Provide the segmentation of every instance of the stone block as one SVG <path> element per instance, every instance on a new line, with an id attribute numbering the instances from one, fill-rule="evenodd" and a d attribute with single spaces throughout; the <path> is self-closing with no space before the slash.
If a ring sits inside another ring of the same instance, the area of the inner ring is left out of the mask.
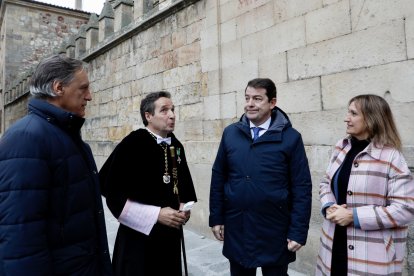
<path id="1" fill-rule="evenodd" d="M 274 0 L 274 17 L 277 23 L 286 20 L 303 15 L 309 12 L 317 9 L 322 8 L 323 0 L 309 0 L 305 1 L 301 0 Z"/>
<path id="2" fill-rule="evenodd" d="M 259 57 L 259 76 L 263 78 L 269 78 L 273 80 L 276 84 L 280 83 L 287 82 L 287 65 L 286 52 L 282 53 L 271 55 Z"/>
<path id="3" fill-rule="evenodd" d="M 226 1 L 228 2 L 220 3 L 220 23 L 226 22 L 237 17 L 240 13 L 240 11 L 238 11 L 238 5 L 237 1 Z"/>
<path id="4" fill-rule="evenodd" d="M 213 26 L 216 26 L 218 21 L 218 11 L 217 7 L 214 2 L 214 6 L 210 7 L 209 6 L 210 2 L 211 3 L 215 1 L 207 1 L 206 6 L 206 11 L 205 13 L 206 15 L 204 23 L 206 28 Z"/>
<path id="5" fill-rule="evenodd" d="M 326 111 L 296 113 L 288 114 L 294 128 L 298 130 L 302 135 L 305 145 L 333 145 L 340 139 L 346 136 L 346 129 L 344 121 L 346 113 L 346 108 L 338 109 Z"/>
<path id="6" fill-rule="evenodd" d="M 299 17 L 283 22 L 282 22 L 260 32 L 247 36 L 242 39 L 242 57 L 244 61 L 257 58 L 257 57 L 279 53 L 296 48 L 305 46 L 305 22 L 304 17 Z M 277 38 L 274 42 L 270 43 L 269 38 Z M 296 30 L 293 33 L 292 30 Z"/>
<path id="7" fill-rule="evenodd" d="M 200 34 L 202 30 L 204 27 L 201 20 L 197 22 L 195 22 L 185 28 L 186 35 L 187 35 L 186 39 L 186 43 L 189 44 L 196 42 L 200 40 Z"/>
<path id="8" fill-rule="evenodd" d="M 279 84 L 277 88 L 278 89 L 277 96 L 277 105 L 287 113 L 301 113 L 313 111 L 318 111 L 322 110 L 320 77 L 308 79 L 303 80 L 284 83 Z"/>
<path id="9" fill-rule="evenodd" d="M 220 95 L 211 95 L 213 96 L 208 96 L 203 98 L 203 102 L 204 106 L 203 111 L 204 109 L 204 120 L 216 120 L 221 118 L 220 109 L 219 110 L 220 102 Z"/>
<path id="10" fill-rule="evenodd" d="M 126 125 L 124 126 L 116 127 L 112 127 L 108 129 L 108 138 L 113 141 L 120 141 L 128 134 L 129 134 L 132 130 L 131 126 Z"/>
<path id="11" fill-rule="evenodd" d="M 203 133 L 202 122 L 200 121 L 187 121 L 183 122 L 179 121 L 176 124 L 175 130 L 174 132 L 179 138 L 181 142 L 190 141 L 201 141 L 203 138 Z"/>
<path id="12" fill-rule="evenodd" d="M 222 87 L 221 91 L 225 93 L 226 92 L 236 91 L 240 89 L 245 87 L 247 81 L 254 78 L 258 76 L 258 61 L 252 61 L 248 63 L 242 63 L 226 68 L 222 68 Z"/>
<path id="13" fill-rule="evenodd" d="M 221 45 L 221 60 L 222 64 L 220 65 L 224 68 L 227 68 L 235 64 L 239 64 L 243 61 L 242 60 L 241 40 L 234 40 L 229 42 Z"/>
<path id="14" fill-rule="evenodd" d="M 197 64 L 190 64 L 185 66 L 173 68 L 164 72 L 163 73 L 163 86 L 166 88 L 179 86 L 189 84 L 200 79 L 200 74 L 201 70 Z"/>
<path id="15" fill-rule="evenodd" d="M 407 48 L 407 56 L 409 59 L 413 59 L 414 57 L 414 16 L 411 16 L 405 19 L 405 29 Z"/>
<path id="16" fill-rule="evenodd" d="M 174 102 L 176 107 L 180 105 L 193 104 L 201 101 L 200 92 L 201 90 L 200 85 L 202 85 L 198 82 L 195 82 L 176 87 L 169 88 L 165 88 L 172 93 L 173 102 Z"/>
<path id="17" fill-rule="evenodd" d="M 187 37 L 186 39 L 187 34 L 186 34 L 185 30 L 181 29 L 176 29 L 178 30 L 173 30 L 175 31 L 171 34 L 171 38 L 172 48 L 175 49 L 176 49 L 186 44 Z"/>
<path id="18" fill-rule="evenodd" d="M 247 12 L 242 14 L 236 18 L 237 33 L 237 38 L 241 38 L 245 36 L 262 30 L 270 27 L 274 25 L 273 10 L 273 3 L 269 2 L 257 8 L 251 9 Z"/>
<path id="19" fill-rule="evenodd" d="M 221 140 L 222 132 L 223 131 L 222 120 L 204 120 L 203 123 L 203 129 L 204 137 L 203 141 L 211 141 L 216 142 Z M 213 108 L 215 107 L 211 107 L 209 108 Z"/>
<path id="20" fill-rule="evenodd" d="M 218 148 L 219 143 L 216 140 L 216 142 L 194 141 L 187 141 L 185 144 L 186 153 L 187 161 L 194 164 L 211 164 L 214 162 Z"/>
<path id="21" fill-rule="evenodd" d="M 221 118 L 235 118 L 237 110 L 236 109 L 236 92 L 231 92 L 229 93 L 221 94 L 220 104 L 221 112 Z"/>
<path id="22" fill-rule="evenodd" d="M 200 60 L 203 73 L 204 72 L 218 70 L 220 66 L 219 65 L 219 49 L 216 45 L 215 47 L 211 47 L 206 49 L 201 49 L 201 60 Z"/>
<path id="23" fill-rule="evenodd" d="M 404 147 L 413 146 L 414 142 L 413 138 L 414 136 L 414 131 L 413 118 L 412 113 L 414 109 L 414 102 L 402 103 L 389 102 L 396 124 L 398 130 Z M 414 163 L 410 163 L 409 166 L 414 167 Z"/>
<path id="24" fill-rule="evenodd" d="M 184 105 L 180 107 L 179 118 L 180 116 L 180 121 L 195 120 L 200 120 L 200 122 L 203 118 L 204 112 L 204 107 L 203 103 L 199 102 L 197 103 L 186 105 Z"/>
<path id="25" fill-rule="evenodd" d="M 323 0 L 323 6 L 325 6 L 336 3 L 341 1 L 345 1 L 343 0 Z"/>
<path id="26" fill-rule="evenodd" d="M 387 91 L 390 93 L 390 97 L 395 101 L 400 102 L 414 102 L 414 80 L 412 77 L 414 74 L 414 60 L 400 62 L 388 64 L 355 70 L 347 71 L 322 77 L 322 96 L 324 109 L 347 108 L 349 99 L 360 94 L 375 94 L 384 97 Z"/>
<path id="27" fill-rule="evenodd" d="M 351 0 L 350 3 L 351 12 L 352 30 L 362 30 L 370 27 L 377 26 L 384 24 L 389 24 L 390 21 L 395 20 L 399 20 L 414 15 L 414 6 L 412 0 Z"/>
<path id="28" fill-rule="evenodd" d="M 215 70 L 213 71 L 208 71 L 207 74 L 207 89 L 206 87 L 207 92 L 208 92 L 206 96 L 209 95 L 216 95 L 220 93 L 220 75 L 219 75 L 221 71 L 219 70 Z"/>
<path id="29" fill-rule="evenodd" d="M 388 63 L 406 59 L 406 53 L 404 27 L 403 20 L 398 20 L 389 24 L 353 33 L 323 42 L 310 45 L 305 48 L 294 49 L 288 52 L 288 69 L 289 79 L 293 80 L 310 77 L 330 74 L 352 69 Z"/>
<path id="30" fill-rule="evenodd" d="M 233 20 L 230 20 L 221 24 L 220 31 L 221 32 L 220 34 L 221 42 L 219 43 L 225 43 L 236 40 L 237 36 L 236 34 L 236 30 L 237 26 L 236 19 L 231 19 Z"/>
<path id="31" fill-rule="evenodd" d="M 217 46 L 218 44 L 218 31 L 217 26 L 212 26 L 205 29 L 202 29 L 200 33 L 201 47 L 202 50 Z"/>
<path id="32" fill-rule="evenodd" d="M 341 1 L 337 3 L 330 5 L 320 9 L 307 13 L 305 17 L 306 27 L 306 42 L 309 44 L 329 39 L 350 33 L 351 31 L 349 8 L 349 1 Z"/>
<path id="33" fill-rule="evenodd" d="M 161 73 L 157 74 L 150 75 L 144 78 L 140 81 L 141 83 L 140 91 L 142 94 L 146 94 L 152 92 L 162 90 L 164 89 L 162 75 Z"/>
<path id="34" fill-rule="evenodd" d="M 182 66 L 191 64 L 200 60 L 201 51 L 200 48 L 200 43 L 198 42 L 194 42 L 194 43 L 182 46 L 176 50 L 178 66 Z"/>

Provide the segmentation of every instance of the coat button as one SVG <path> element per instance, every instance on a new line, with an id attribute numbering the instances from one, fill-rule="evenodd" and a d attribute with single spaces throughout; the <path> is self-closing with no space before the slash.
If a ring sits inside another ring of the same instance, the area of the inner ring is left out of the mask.
<path id="1" fill-rule="evenodd" d="M 353 194 L 352 191 L 348 190 L 347 193 L 348 195 L 352 195 Z"/>
<path id="2" fill-rule="evenodd" d="M 250 176 L 246 176 L 246 179 L 250 179 Z"/>
<path id="3" fill-rule="evenodd" d="M 358 167 L 359 166 L 358 162 L 354 162 L 354 167 Z"/>
<path id="4" fill-rule="evenodd" d="M 350 250 L 354 250 L 354 246 L 353 245 L 349 245 L 348 247 Z"/>

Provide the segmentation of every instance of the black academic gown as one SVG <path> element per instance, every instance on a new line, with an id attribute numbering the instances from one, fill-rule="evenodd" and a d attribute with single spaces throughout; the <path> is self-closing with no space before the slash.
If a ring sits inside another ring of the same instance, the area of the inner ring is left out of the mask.
<path id="1" fill-rule="evenodd" d="M 115 149 L 103 166 L 99 174 L 102 187 L 102 192 L 106 199 L 107 204 L 113 215 L 118 219 L 128 199 L 144 204 L 179 209 L 179 204 L 177 195 L 173 193 L 172 163 L 169 148 L 168 152 L 168 169 L 172 181 L 168 184 L 163 183 L 163 177 L 165 170 L 165 164 L 164 151 L 146 129 L 140 129 L 130 133 Z M 180 230 L 156 223 L 148 236 L 121 224 L 118 229 L 112 261 L 115 275 L 122 276 L 130 275 L 139 276 L 162 275 L 166 270 L 170 276 L 182 276 L 181 263 Z M 182 144 L 171 134 L 172 141 L 171 146 L 175 146 L 176 158 L 181 162 L 176 162 L 178 170 L 178 185 L 180 202 L 196 201 L 195 191 Z"/>

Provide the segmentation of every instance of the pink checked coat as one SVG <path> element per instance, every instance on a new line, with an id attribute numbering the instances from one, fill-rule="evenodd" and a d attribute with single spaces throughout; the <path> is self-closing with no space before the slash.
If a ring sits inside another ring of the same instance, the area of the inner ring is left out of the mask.
<path id="1" fill-rule="evenodd" d="M 352 167 L 348 185 L 346 202 L 349 209 L 355 209 L 361 229 L 356 228 L 352 225 L 348 226 L 347 231 L 348 265 L 348 275 L 401 275 L 407 237 L 407 225 L 414 220 L 414 183 L 412 175 L 401 152 L 393 148 L 387 147 L 377 148 L 371 142 L 363 151 L 356 156 Z M 347 138 L 338 142 L 335 147 L 325 177 L 321 180 L 319 193 L 322 208 L 332 203 L 337 203 L 331 188 L 331 181 L 336 171 L 340 167 L 351 147 L 351 141 Z M 335 225 L 328 220 L 324 219 L 321 236 L 321 244 L 317 261 L 316 275 L 330 275 L 333 238 Z"/>

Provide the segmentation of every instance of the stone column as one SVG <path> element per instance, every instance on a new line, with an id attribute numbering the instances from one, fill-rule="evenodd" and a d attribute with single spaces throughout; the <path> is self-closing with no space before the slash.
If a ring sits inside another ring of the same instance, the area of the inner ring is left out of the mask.
<path id="1" fill-rule="evenodd" d="M 75 38 L 75 58 L 79 59 L 79 57 L 83 55 L 85 53 L 86 49 L 86 25 L 82 25 L 78 33 Z"/>
<path id="2" fill-rule="evenodd" d="M 75 58 L 75 37 L 73 36 L 72 35 L 69 39 L 68 43 L 66 45 L 66 54 L 68 57 Z"/>
<path id="3" fill-rule="evenodd" d="M 123 27 L 128 25 L 132 22 L 133 18 L 133 13 L 134 1 L 130 0 L 119 0 L 114 6 L 114 12 L 115 16 L 114 21 L 114 30 L 115 32 L 119 31 Z"/>
<path id="4" fill-rule="evenodd" d="M 109 1 L 106 1 L 100 16 L 99 17 L 99 42 L 103 41 L 106 38 L 112 34 L 113 34 L 114 30 L 114 11 Z"/>
<path id="5" fill-rule="evenodd" d="M 134 0 L 134 20 L 142 20 L 142 19 L 144 12 L 144 6 L 143 4 L 144 0 Z"/>
<path id="6" fill-rule="evenodd" d="M 98 21 L 98 17 L 95 13 L 91 14 L 89 21 L 86 28 L 86 50 L 88 50 L 98 43 L 99 35 Z"/>

